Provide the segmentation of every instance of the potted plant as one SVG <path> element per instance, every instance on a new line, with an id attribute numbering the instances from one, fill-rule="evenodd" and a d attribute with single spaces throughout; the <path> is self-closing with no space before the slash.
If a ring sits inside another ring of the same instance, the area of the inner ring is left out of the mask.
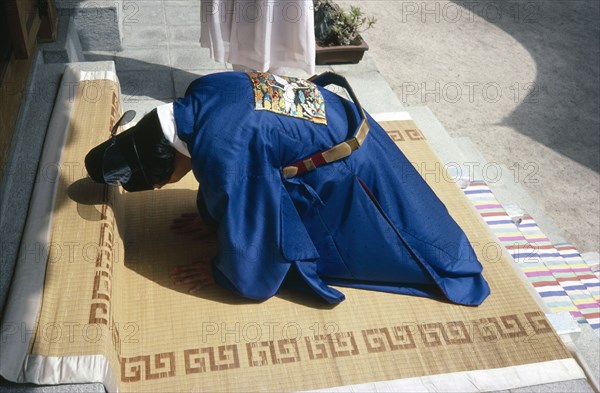
<path id="1" fill-rule="evenodd" d="M 316 64 L 320 65 L 329 64 L 356 64 L 361 60 L 368 46 L 359 34 L 365 31 L 372 27 L 376 22 L 375 17 L 366 17 L 359 7 L 351 6 L 350 11 L 346 11 L 336 4 L 331 0 L 313 0 L 314 10 L 316 49 Z"/>

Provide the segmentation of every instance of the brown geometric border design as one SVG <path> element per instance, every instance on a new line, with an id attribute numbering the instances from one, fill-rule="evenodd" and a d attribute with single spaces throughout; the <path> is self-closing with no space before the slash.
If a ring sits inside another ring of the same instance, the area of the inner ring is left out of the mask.
<path id="1" fill-rule="evenodd" d="M 234 343 L 210 347 L 185 349 L 182 354 L 184 361 L 183 367 L 176 367 L 176 354 L 172 352 L 138 356 L 121 359 L 121 382 L 136 382 L 142 379 L 147 380 L 174 377 L 178 368 L 187 374 L 205 373 L 253 367 L 275 366 L 285 364 L 395 351 L 413 351 L 422 348 L 467 345 L 496 342 L 500 340 L 518 340 L 525 343 L 536 343 L 536 335 L 551 334 L 552 329 L 542 312 L 536 311 L 521 315 L 513 314 L 483 318 L 472 321 L 459 321 L 414 323 L 365 329 L 356 332 L 352 331 L 306 336 L 301 339 L 285 339 L 249 342 L 241 345 Z M 243 358 L 248 359 L 246 364 L 239 361 Z"/>

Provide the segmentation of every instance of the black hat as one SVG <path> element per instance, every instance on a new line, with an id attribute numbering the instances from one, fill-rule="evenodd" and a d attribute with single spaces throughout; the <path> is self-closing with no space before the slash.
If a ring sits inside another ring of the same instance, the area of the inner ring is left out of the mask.
<path id="1" fill-rule="evenodd" d="M 89 175 L 95 182 L 115 185 L 120 184 L 129 192 L 148 190 L 155 188 L 144 168 L 144 159 L 151 159 L 152 143 L 162 137 L 162 130 L 156 110 L 153 110 L 141 119 L 135 126 L 116 136 L 116 127 L 110 139 L 90 150 L 85 158 L 85 165 Z"/>

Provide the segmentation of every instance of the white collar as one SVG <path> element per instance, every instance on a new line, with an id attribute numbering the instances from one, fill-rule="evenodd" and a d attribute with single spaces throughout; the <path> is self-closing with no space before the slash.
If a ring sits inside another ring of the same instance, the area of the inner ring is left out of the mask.
<path id="1" fill-rule="evenodd" d="M 166 139 L 171 143 L 174 148 L 182 154 L 188 157 L 191 157 L 187 145 L 177 136 L 175 119 L 174 120 L 173 102 L 168 104 L 162 105 L 157 107 L 157 113 L 163 133 Z"/>

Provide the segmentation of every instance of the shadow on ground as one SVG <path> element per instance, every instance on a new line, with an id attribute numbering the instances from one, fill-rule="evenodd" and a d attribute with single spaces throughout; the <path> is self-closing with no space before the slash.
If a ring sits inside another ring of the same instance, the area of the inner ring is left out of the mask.
<path id="1" fill-rule="evenodd" d="M 567 157 L 595 171 L 600 173 L 600 119 L 599 114 L 600 102 L 598 92 L 600 85 L 600 29 L 598 23 L 600 19 L 600 1 L 536 1 L 499 3 L 495 0 L 478 1 L 475 6 L 472 0 L 454 0 L 455 3 L 495 25 L 516 39 L 530 54 L 535 61 L 537 69 L 537 78 L 528 90 L 529 94 L 521 103 L 502 123 Z"/>
<path id="2" fill-rule="evenodd" d="M 185 294 L 193 285 L 175 285 L 170 275 L 177 266 L 201 263 L 208 264 L 218 252 L 217 235 L 195 239 L 192 233 L 188 235 L 177 234 L 169 229 L 172 220 L 179 217 L 181 213 L 193 212 L 196 198 L 196 192 L 188 189 L 168 189 L 131 193 L 107 192 L 105 185 L 95 183 L 88 178 L 83 178 L 71 184 L 68 189 L 69 198 L 77 203 L 77 210 L 80 217 L 87 221 L 101 221 L 106 219 L 101 210 L 101 205 L 111 199 L 119 235 L 123 241 L 124 253 L 122 257 L 126 268 L 165 288 Z M 300 277 L 290 278 L 289 273 L 283 289 L 279 296 L 289 302 L 317 309 L 328 309 L 334 306 L 325 303 L 305 285 Z M 212 284 L 203 288 L 191 296 L 215 302 L 234 305 L 261 303 L 249 299 L 243 298 L 216 284 Z M 119 242 L 115 242 L 112 252 L 119 261 Z M 253 263 L 249 258 L 248 263 Z"/>

